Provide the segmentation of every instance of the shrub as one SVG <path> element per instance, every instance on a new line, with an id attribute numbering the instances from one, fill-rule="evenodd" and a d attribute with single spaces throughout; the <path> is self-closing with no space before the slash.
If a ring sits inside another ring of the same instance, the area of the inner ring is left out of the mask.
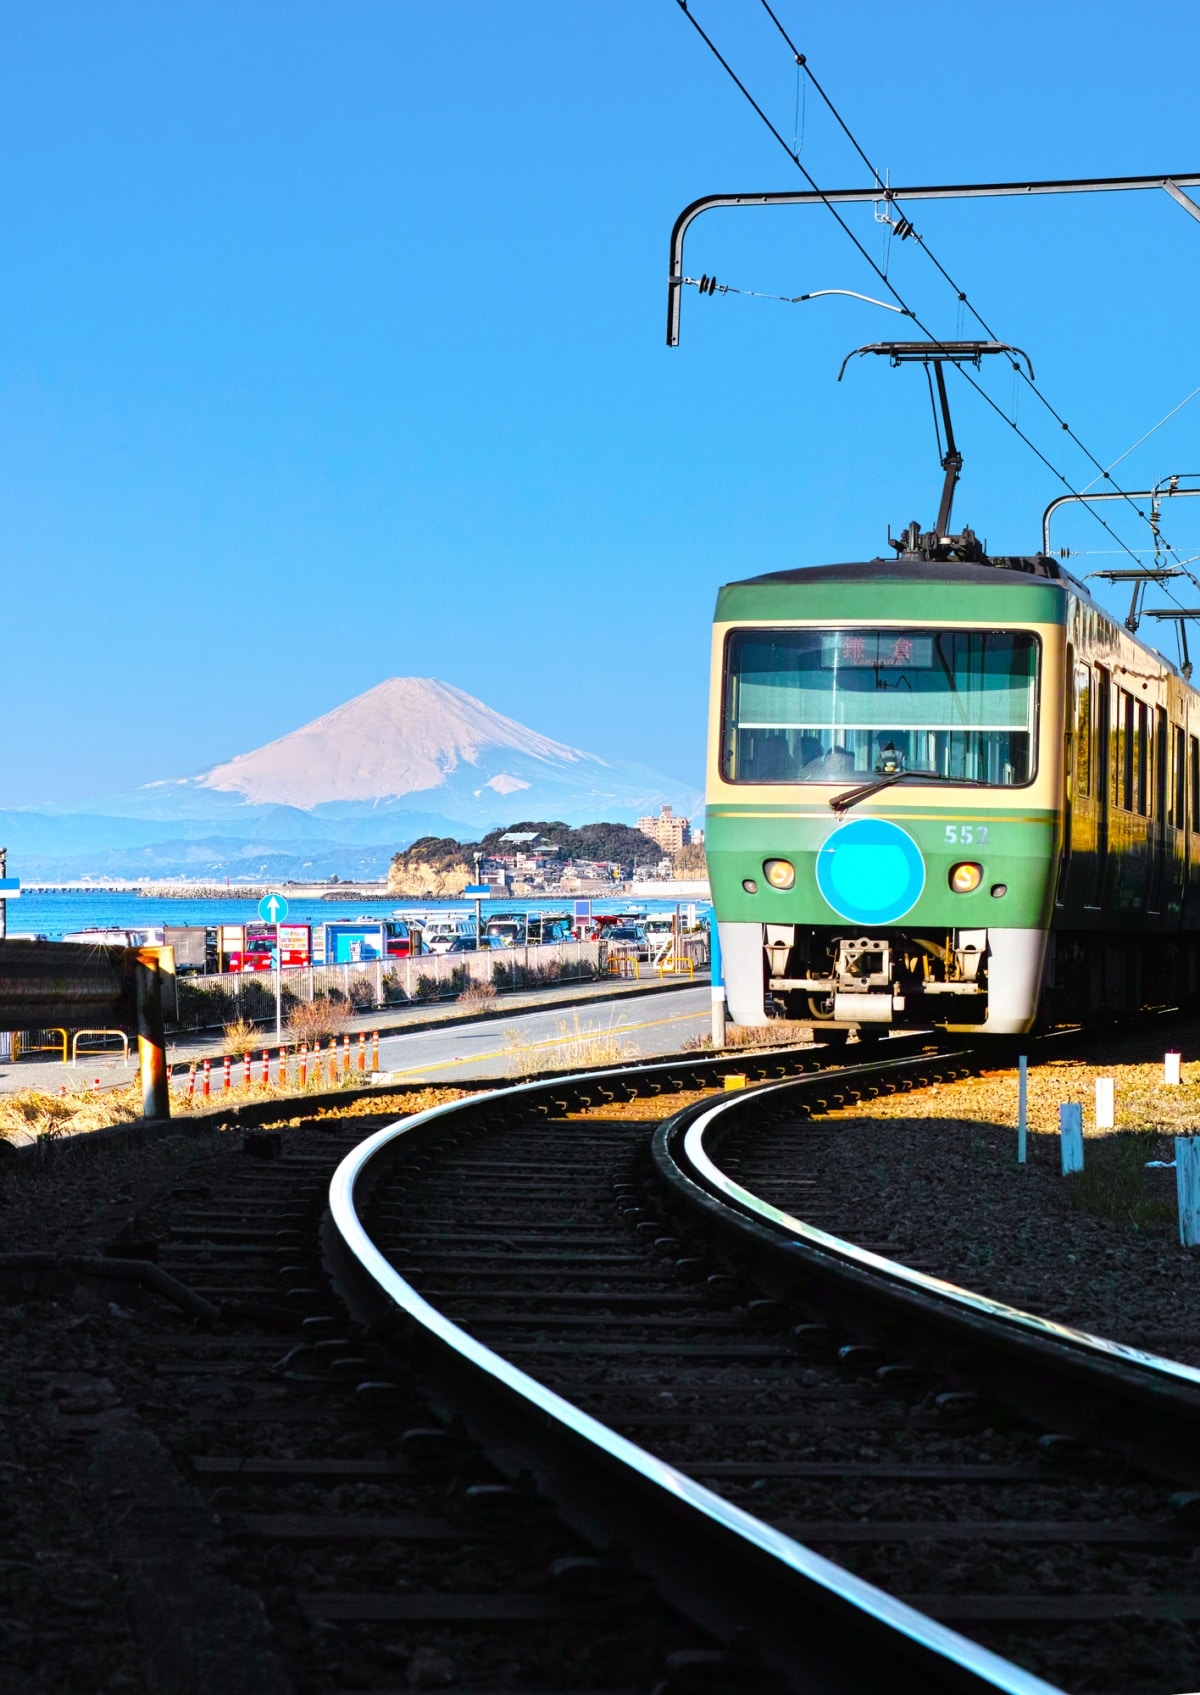
<path id="1" fill-rule="evenodd" d="M 310 1042 L 339 1035 L 350 1017 L 350 1006 L 343 996 L 323 995 L 315 998 L 312 1002 L 297 1005 L 288 1018 L 288 1033 L 293 1040 Z"/>
<path id="2" fill-rule="evenodd" d="M 241 1019 L 263 1022 L 274 1021 L 276 1002 L 273 978 L 266 980 L 251 976 L 242 978 L 239 994 Z"/>
<path id="3" fill-rule="evenodd" d="M 359 975 L 350 979 L 348 990 L 348 998 L 351 1005 L 356 1008 L 369 1008 L 375 1005 L 375 989 L 373 981 L 365 975 Z"/>
<path id="4" fill-rule="evenodd" d="M 469 983 L 457 996 L 457 1004 L 469 1011 L 485 1010 L 494 1004 L 497 998 L 497 991 L 494 983 L 473 981 Z"/>
<path id="5" fill-rule="evenodd" d="M 222 984 L 206 986 L 187 978 L 179 978 L 177 982 L 178 1014 L 175 1028 L 189 1029 L 220 1025 L 230 1020 L 236 1013 L 235 997 L 231 989 Z"/>

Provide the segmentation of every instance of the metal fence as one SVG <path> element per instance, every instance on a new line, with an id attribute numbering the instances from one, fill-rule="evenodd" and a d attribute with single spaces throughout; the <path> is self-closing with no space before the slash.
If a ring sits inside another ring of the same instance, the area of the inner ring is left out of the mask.
<path id="1" fill-rule="evenodd" d="M 455 998 L 473 985 L 491 985 L 501 994 L 553 983 L 592 980 L 603 973 L 603 943 L 592 941 L 516 946 L 502 950 L 421 956 L 341 965 L 286 968 L 281 975 L 284 1018 L 296 1006 L 321 998 L 334 999 L 361 1010 Z M 274 1020 L 275 1012 L 275 978 L 273 972 L 212 974 L 178 979 L 179 1018 L 166 1027 L 175 1032 L 215 1027 L 240 1019 L 250 1022 Z"/>

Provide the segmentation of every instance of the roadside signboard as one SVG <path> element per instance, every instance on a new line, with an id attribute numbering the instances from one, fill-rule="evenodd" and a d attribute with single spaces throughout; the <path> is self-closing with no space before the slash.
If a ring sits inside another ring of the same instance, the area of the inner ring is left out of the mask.
<path id="1" fill-rule="evenodd" d="M 20 879 L 3 877 L 0 881 L 0 900 L 10 900 L 19 897 L 21 890 Z"/>
<path id="2" fill-rule="evenodd" d="M 287 917 L 289 908 L 287 900 L 277 891 L 272 891 L 261 899 L 258 906 L 259 915 L 264 921 L 274 924 L 279 922 Z"/>
<path id="3" fill-rule="evenodd" d="M 590 899 L 575 899 L 574 904 L 574 917 L 578 920 L 586 920 L 592 917 L 592 904 Z"/>
<path id="4" fill-rule="evenodd" d="M 475 901 L 475 944 L 476 950 L 482 946 L 482 927 L 481 904 L 482 900 L 490 897 L 492 891 L 489 884 L 467 884 L 463 891 L 464 896 Z"/>
<path id="5" fill-rule="evenodd" d="M 310 926 L 295 924 L 290 925 L 280 924 L 277 928 L 277 944 L 283 954 L 282 963 L 286 966 L 310 964 Z"/>

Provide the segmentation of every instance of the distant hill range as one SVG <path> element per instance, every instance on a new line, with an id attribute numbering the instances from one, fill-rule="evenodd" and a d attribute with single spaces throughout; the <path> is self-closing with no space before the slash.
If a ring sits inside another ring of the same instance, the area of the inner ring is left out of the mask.
<path id="1" fill-rule="evenodd" d="M 703 803 L 698 791 L 631 762 L 607 761 L 534 732 L 455 687 L 430 678 L 392 678 L 285 736 L 192 777 L 157 781 L 79 812 L 60 805 L 0 812 L 0 841 L 8 845 L 11 872 L 29 880 L 88 876 L 296 879 L 385 876 L 392 854 L 420 836 L 473 836 L 533 815 L 578 824 L 601 819 L 627 823 L 668 803 L 685 815 L 697 815 Z"/>

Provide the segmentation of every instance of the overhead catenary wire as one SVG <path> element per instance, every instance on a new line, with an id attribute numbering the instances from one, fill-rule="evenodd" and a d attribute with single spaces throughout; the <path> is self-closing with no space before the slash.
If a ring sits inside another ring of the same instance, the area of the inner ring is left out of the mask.
<path id="1" fill-rule="evenodd" d="M 768 0 L 760 0 L 761 5 L 795 58 L 797 64 L 808 77 L 838 125 L 883 192 L 886 193 L 879 172 L 812 71 L 806 56 L 799 52 Z M 925 240 L 901 211 L 900 203 L 889 194 L 888 200 L 901 214 L 898 231 L 905 239 L 911 237 L 955 293 L 961 309 L 965 307 L 993 341 L 1002 339 L 941 262 Z M 1016 369 L 1015 375 L 1026 383 L 1041 403 L 1099 473 L 1097 480 L 1110 480 L 1111 465 L 1107 470 L 1061 415 L 1029 374 Z M 1133 498 L 1114 484 L 1115 491 L 1124 496 L 1140 517 L 1145 518 Z"/>
<path id="2" fill-rule="evenodd" d="M 705 274 L 698 278 L 684 276 L 679 279 L 681 284 L 696 287 L 704 295 L 731 294 L 791 304 L 797 304 L 828 296 L 844 296 L 877 306 L 890 311 L 907 315 L 906 309 L 888 302 L 881 301 L 855 290 L 836 288 L 817 289 L 795 296 L 786 296 L 719 283 L 716 277 Z"/>
<path id="3" fill-rule="evenodd" d="M 1199 385 L 1141 436 L 1109 465 L 1108 472 L 1113 469 L 1154 434 L 1166 423 L 1186 406 L 1200 393 Z M 1101 479 L 1095 477 L 1081 492 L 1085 493 Z"/>
<path id="4" fill-rule="evenodd" d="M 688 0 L 675 0 L 679 8 L 719 64 L 868 265 L 900 307 L 924 333 L 935 349 L 945 350 L 944 344 L 908 303 L 882 267 L 873 259 L 833 202 L 827 196 L 701 24 L 690 11 Z M 1081 493 L 1017 423 L 960 364 L 955 366 L 960 376 L 1014 433 L 1063 487 L 1076 497 Z M 765 0 L 760 0 L 849 140 L 884 193 L 879 174 L 824 91 Z M 1031 381 L 1030 385 L 1040 400 L 1103 475 L 1105 470 Z M 1087 511 L 1124 553 L 1136 561 L 1136 555 L 1099 512 L 1088 506 Z M 931 252 L 931 260 L 993 339 L 999 339 Z M 896 231 L 903 239 L 915 234 L 911 221 L 902 215 Z M 1125 491 L 1116 486 L 1113 491 L 1128 501 L 1139 517 L 1146 521 L 1146 514 Z M 930 251 L 917 237 L 923 251 Z M 1200 580 L 1192 578 L 1196 587 L 1200 588 Z"/>
<path id="5" fill-rule="evenodd" d="M 798 72 L 811 82 L 833 118 L 888 200 L 902 214 L 894 227 L 889 218 L 889 247 L 893 228 L 905 239 L 911 237 L 956 294 L 960 327 L 964 306 L 993 340 L 1000 337 L 946 269 L 882 182 L 878 169 L 868 156 L 808 63 L 807 56 L 801 53 L 776 14 L 769 0 L 760 0 L 761 5 L 794 57 Z M 1155 540 L 1154 549 L 1147 550 L 1157 559 L 1162 548 L 1175 560 L 1195 586 L 1200 587 L 1200 581 L 1187 568 L 1193 558 L 1181 559 L 1174 548 L 1162 538 L 1155 518 L 1148 520 L 1131 495 L 1112 482 L 1111 471 L 1194 398 L 1200 387 L 1195 389 L 1133 444 L 1106 467 L 1095 457 L 1040 390 L 1031 371 L 1025 372 L 1014 360 L 1012 425 L 1025 440 L 1016 423 L 1019 393 L 1018 378 L 1026 384 L 1098 471 L 1098 475 L 1078 491 L 1082 494 L 1107 480 L 1143 521 L 1150 521 Z M 1122 551 L 1132 556 L 1134 551 L 1118 538 L 1102 517 L 1089 506 L 1087 510 L 1118 543 Z M 1177 605 L 1181 604 L 1172 591 L 1160 582 L 1160 590 Z"/>

